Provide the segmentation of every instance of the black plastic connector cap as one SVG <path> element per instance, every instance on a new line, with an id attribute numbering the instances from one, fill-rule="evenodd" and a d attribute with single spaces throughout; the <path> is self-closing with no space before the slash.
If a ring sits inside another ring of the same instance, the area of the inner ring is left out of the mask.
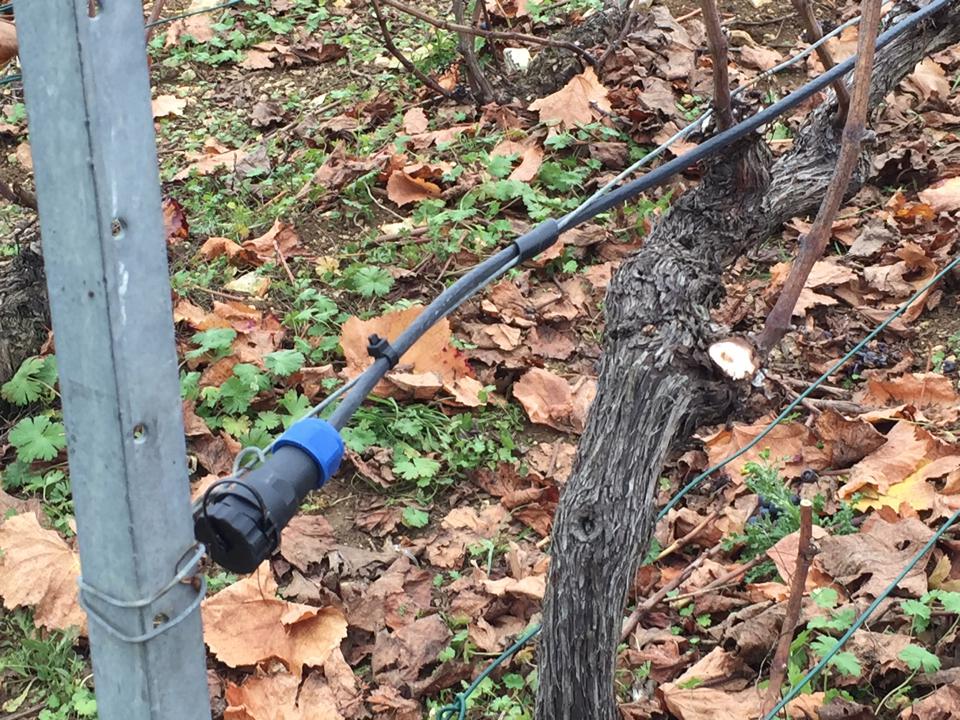
<path id="1" fill-rule="evenodd" d="M 306 495 L 317 486 L 320 474 L 317 464 L 309 454 L 295 447 L 281 447 L 276 450 L 262 466 L 238 478 L 213 485 L 194 511 L 194 530 L 196 539 L 204 544 L 213 560 L 229 571 L 245 574 L 252 572 L 273 553 L 279 543 L 281 531 L 295 514 Z"/>

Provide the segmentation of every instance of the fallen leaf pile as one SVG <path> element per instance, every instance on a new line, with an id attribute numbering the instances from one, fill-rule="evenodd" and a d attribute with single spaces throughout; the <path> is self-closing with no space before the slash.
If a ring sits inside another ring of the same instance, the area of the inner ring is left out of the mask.
<path id="1" fill-rule="evenodd" d="M 444 29 L 410 26 L 422 34 L 414 44 L 389 10 L 399 47 L 452 97 L 438 100 L 381 47 L 363 59 L 379 29 L 371 14 L 338 0 L 309 15 L 295 0 L 273 0 L 261 9 L 235 8 L 177 19 L 164 30 L 164 62 L 154 64 L 153 115 L 161 150 L 165 242 L 176 277 L 173 309 L 183 393 L 182 407 L 193 499 L 228 473 L 244 444 L 264 445 L 328 394 L 372 365 L 371 336 L 395 343 L 443 287 L 547 216 L 558 216 L 704 111 L 713 92 L 705 27 L 695 11 L 640 2 L 632 30 L 597 70 L 585 65 L 537 96 L 511 92 L 478 108 L 465 67 Z M 923 60 L 875 110 L 868 182 L 837 215 L 827 253 L 812 269 L 792 318 L 794 326 L 724 424 L 697 428 L 689 444 L 674 449 L 655 489 L 658 507 L 705 469 L 745 451 L 687 495 L 654 529 L 655 540 L 627 592 L 639 618 L 618 649 L 618 712 L 627 720 L 756 718 L 797 565 L 796 509 L 803 498 L 815 504 L 814 549 L 799 616 L 788 686 L 879 596 L 960 505 L 960 374 L 955 277 L 933 286 L 837 372 L 829 369 L 877 324 L 928 283 L 957 254 L 960 211 L 960 53 L 952 47 Z M 554 520 L 597 389 L 607 287 L 670 204 L 698 180 L 698 168 L 561 238 L 543 254 L 512 269 L 437 323 L 390 369 L 345 434 L 347 463 L 283 530 L 279 551 L 250 576 L 236 578 L 205 567 L 215 591 L 202 604 L 212 702 L 226 720 L 419 720 L 458 692 L 532 624 L 542 620 Z M 960 716 L 956 657 L 960 543 L 953 531 L 937 541 L 847 644 L 817 686 L 786 706 L 787 717 L 928 720 Z M 50 528 L 41 502 L 13 485 L 0 495 L 0 595 L 5 609 L 29 608 L 43 632 L 87 627 L 77 599 L 77 544 Z M 732 84 L 743 89 L 736 111 L 745 116 L 824 68 L 813 53 L 794 75 L 756 82 L 759 75 L 805 46 L 797 26 L 757 0 L 749 17 L 725 17 Z M 755 334 L 781 291 L 811 218 L 798 218 L 729 269 L 711 316 L 719 334 Z M 486 0 L 475 8 L 486 28 L 538 35 L 594 21 L 581 4 Z M 478 717 L 531 716 L 537 654 L 533 643 L 492 675 L 470 710 Z M 11 104 L 0 129 L 17 172 L 33 170 L 25 124 Z M 482 51 L 500 71 L 549 51 L 485 37 Z M 765 130 L 775 156 L 788 150 L 819 96 Z M 858 30 L 851 26 L 827 44 L 837 62 L 855 52 Z M 767 434 L 772 419 L 819 375 L 832 374 Z M 0 20 L 0 65 L 18 53 L 14 25 Z M 708 128 L 669 148 L 679 156 L 711 134 Z M 831 23 L 855 13 L 849 4 L 829 11 Z M 191 0 L 186 12 L 212 9 L 215 0 Z M 185 67 L 178 78 L 168 77 L 169 57 Z M 201 115 L 211 105 L 227 119 Z M 4 462 L 16 452 L 0 443 Z"/>

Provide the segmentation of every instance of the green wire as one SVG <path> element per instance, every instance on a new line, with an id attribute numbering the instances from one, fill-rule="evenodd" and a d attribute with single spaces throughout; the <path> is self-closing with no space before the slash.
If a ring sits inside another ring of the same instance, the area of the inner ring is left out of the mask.
<path id="1" fill-rule="evenodd" d="M 145 29 L 147 29 L 164 24 L 196 15 L 213 12 L 231 7 L 240 3 L 243 0 L 231 0 L 222 4 L 169 17 L 160 19 L 151 23 L 145 24 Z"/>
<path id="2" fill-rule="evenodd" d="M 513 644 L 491 663 L 487 667 L 467 688 L 456 696 L 452 703 L 440 709 L 436 715 L 437 720 L 451 720 L 456 712 L 459 720 L 465 720 L 467 707 L 466 701 L 483 681 L 501 664 L 515 653 L 540 631 L 541 625 L 533 625 L 521 634 Z"/>
<path id="3" fill-rule="evenodd" d="M 889 596 L 903 579 L 933 547 L 939 539 L 960 517 L 960 510 L 958 508 L 907 565 L 885 589 L 854 622 L 852 626 L 840 637 L 828 653 L 798 682 L 791 689 L 771 711 L 764 716 L 764 720 L 771 720 L 818 674 L 822 671 L 837 652 L 841 649 L 854 633 L 858 629 L 867 621 L 883 600 Z"/>
<path id="4" fill-rule="evenodd" d="M 960 264 L 960 255 L 958 255 L 830 368 L 818 378 L 780 413 L 765 429 L 748 444 L 716 465 L 703 472 L 688 483 L 667 503 L 657 516 L 658 523 L 688 493 L 694 489 L 705 479 L 754 447 L 797 407 L 806 398 L 855 355 L 949 272 Z M 882 599 L 886 598 L 903 578 L 946 530 L 960 518 L 959 509 L 937 533 L 885 591 L 860 617 L 834 647 L 802 681 L 795 686 L 781 702 L 764 720 L 771 720 L 826 664 L 866 620 Z M 466 701 L 479 685 L 491 672 L 517 652 L 523 645 L 539 633 L 543 626 L 535 625 L 530 628 L 510 647 L 490 663 L 487 667 L 470 686 L 456 696 L 453 702 L 442 708 L 437 715 L 437 720 L 451 720 L 457 712 L 457 720 L 464 720 L 466 716 Z"/>
<path id="5" fill-rule="evenodd" d="M 753 448 L 765 437 L 820 385 L 858 353 L 861 349 L 879 334 L 945 275 L 960 263 L 960 255 L 947 265 L 928 282 L 854 347 L 816 380 L 793 401 L 758 435 L 742 448 L 721 462 L 698 475 L 686 485 L 666 504 L 657 517 L 658 521 L 664 518 L 669 511 L 687 494 L 694 489 L 706 478 Z"/>

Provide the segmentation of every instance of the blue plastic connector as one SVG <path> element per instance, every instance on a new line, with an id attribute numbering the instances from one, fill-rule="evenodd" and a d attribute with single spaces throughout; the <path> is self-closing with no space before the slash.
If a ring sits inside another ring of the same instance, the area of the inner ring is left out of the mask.
<path id="1" fill-rule="evenodd" d="M 327 421 L 314 418 L 306 418 L 293 424 L 274 444 L 274 450 L 286 446 L 294 447 L 309 455 L 316 465 L 319 472 L 318 488 L 322 487 L 338 470 L 344 451 L 344 443 L 338 431 Z"/>

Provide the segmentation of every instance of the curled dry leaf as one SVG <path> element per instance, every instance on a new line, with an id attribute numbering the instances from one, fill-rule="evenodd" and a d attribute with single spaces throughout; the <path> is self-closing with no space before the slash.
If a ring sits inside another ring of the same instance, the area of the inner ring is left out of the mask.
<path id="1" fill-rule="evenodd" d="M 507 179 L 523 182 L 530 182 L 537 176 L 544 157 L 543 149 L 534 142 L 519 142 L 511 140 L 503 140 L 491 150 L 490 156 L 508 156 L 515 155 L 520 158 L 520 163 L 516 166 Z"/>
<path id="2" fill-rule="evenodd" d="M 611 112 L 611 107 L 607 90 L 599 81 L 594 70 L 588 66 L 583 73 L 574 77 L 559 91 L 531 103 L 528 109 L 538 111 L 541 122 L 559 122 L 564 128 L 571 129 L 580 124 L 587 124 L 601 117 L 603 112 Z"/>
<path id="3" fill-rule="evenodd" d="M 424 179 L 410 175 L 404 171 L 398 169 L 391 174 L 387 183 L 387 195 L 390 200 L 400 207 L 412 203 L 427 199 L 440 197 L 441 193 L 440 187 L 434 183 Z"/>
<path id="4" fill-rule="evenodd" d="M 866 520 L 859 534 L 824 537 L 819 541 L 820 551 L 813 564 L 842 586 L 855 588 L 850 597 L 877 597 L 896 577 L 932 535 L 932 531 L 916 518 L 903 519 L 895 523 L 888 522 L 877 514 L 873 514 Z M 917 598 L 928 590 L 924 561 L 912 568 L 898 585 L 899 591 Z"/>
<path id="5" fill-rule="evenodd" d="M 483 386 L 473 378 L 473 374 L 463 354 L 451 345 L 450 322 L 444 319 L 434 325 L 404 354 L 395 370 L 399 375 L 398 382 L 391 382 L 392 373 L 376 387 L 375 393 L 387 396 L 395 393 L 401 385 L 411 388 L 433 383 L 439 378 L 442 388 L 453 396 L 458 403 L 473 406 L 480 404 L 479 394 Z M 392 342 L 423 311 L 423 307 L 415 306 L 364 321 L 352 316 L 344 323 L 340 339 L 346 361 L 345 374 L 352 379 L 373 362 L 367 351 L 368 337 L 374 333 Z M 418 379 L 415 375 L 426 376 Z"/>
<path id="6" fill-rule="evenodd" d="M 411 135 L 417 135 L 426 131 L 429 124 L 428 118 L 421 107 L 414 107 L 407 111 L 403 117 L 403 129 L 406 134 Z"/>
<path id="7" fill-rule="evenodd" d="M 512 386 L 514 396 L 524 408 L 532 422 L 547 425 L 561 431 L 579 433 L 584 430 L 589 407 L 595 397 L 597 388 L 595 380 L 582 377 L 572 386 L 567 380 L 547 370 L 534 367 Z"/>
<path id="8" fill-rule="evenodd" d="M 748 462 L 761 462 L 764 451 L 770 451 L 769 461 L 780 468 L 785 477 L 798 477 L 805 468 L 823 469 L 825 465 L 821 452 L 816 449 L 817 439 L 809 428 L 800 423 L 778 423 L 762 441 L 726 466 L 726 473 L 737 483 L 741 482 L 743 467 Z M 746 446 L 769 425 L 769 419 L 752 424 L 735 424 L 729 429 L 724 429 L 704 439 L 711 465 L 715 465 Z"/>
<path id="9" fill-rule="evenodd" d="M 287 602 L 276 597 L 277 585 L 267 561 L 256 572 L 204 601 L 201 609 L 203 620 L 205 640 L 212 653 L 230 667 L 251 666 L 272 657 L 281 660 L 293 675 L 301 677 L 304 666 L 321 666 L 347 634 L 347 622 L 341 611 L 331 607 L 319 608 Z"/>
<path id="10" fill-rule="evenodd" d="M 899 421 L 885 436 L 886 442 L 878 449 L 865 457 L 851 468 L 847 483 L 839 489 L 838 496 L 842 499 L 849 499 L 856 493 L 860 493 L 868 499 L 881 497 L 890 492 L 892 486 L 904 481 L 925 465 L 938 458 L 953 454 L 950 449 L 924 429 L 906 421 Z"/>
<path id="11" fill-rule="evenodd" d="M 927 416 L 935 420 L 953 422 L 960 414 L 960 398 L 951 379 L 938 373 L 908 373 L 895 378 L 868 377 L 866 390 L 854 396 L 854 400 L 862 405 L 874 407 L 884 407 L 907 404 L 924 411 Z"/>
<path id="12" fill-rule="evenodd" d="M 224 720 L 342 720 L 334 695 L 321 673 L 314 672 L 301 684 L 299 678 L 287 673 L 268 675 L 258 674 L 247 677 L 241 686 L 228 683 L 225 694 L 228 706 L 224 712 Z"/>
<path id="13" fill-rule="evenodd" d="M 35 514 L 28 512 L 7 519 L 0 527 L 0 593 L 5 607 L 12 609 L 20 606 L 33 608 L 35 624 L 52 629 L 65 630 L 71 627 L 79 627 L 82 633 L 86 633 L 86 617 L 78 602 L 77 580 L 80 570 L 78 556 L 55 531 L 42 528 Z"/>
<path id="14" fill-rule="evenodd" d="M 448 644 L 452 635 L 446 624 L 437 614 L 419 618 L 392 633 L 382 629 L 377 635 L 371 662 L 374 675 L 378 677 L 386 673 L 388 677 L 395 677 L 407 683 L 416 682 L 425 667 L 438 662 L 438 655 Z"/>
<path id="15" fill-rule="evenodd" d="M 174 116 L 182 116 L 187 103 L 186 99 L 181 98 L 171 95 L 160 95 L 151 101 L 153 118 L 160 118 Z"/>
<path id="16" fill-rule="evenodd" d="M 203 176 L 213 174 L 224 168 L 231 170 L 235 169 L 248 155 L 246 151 L 238 149 L 230 150 L 214 138 L 208 138 L 200 153 L 187 153 L 188 165 L 173 176 L 173 180 L 184 180 L 192 173 Z"/>
<path id="17" fill-rule="evenodd" d="M 165 234 L 168 245 L 172 245 L 189 238 L 189 225 L 182 205 L 175 199 L 168 197 L 164 197 L 162 201 L 162 208 Z"/>
<path id="18" fill-rule="evenodd" d="M 294 229 L 291 225 L 282 222 L 278 219 L 266 233 L 259 237 L 251 240 L 245 241 L 242 245 L 243 250 L 253 254 L 257 259 L 259 264 L 276 260 L 278 250 L 283 258 L 296 254 L 298 249 L 299 239 Z"/>
<path id="19" fill-rule="evenodd" d="M 960 209 L 960 176 L 940 181 L 919 193 L 920 199 L 938 212 L 951 212 Z"/>
<path id="20" fill-rule="evenodd" d="M 18 55 L 18 44 L 15 23 L 6 21 L 0 21 L 0 66 L 6 65 L 11 60 Z"/>

